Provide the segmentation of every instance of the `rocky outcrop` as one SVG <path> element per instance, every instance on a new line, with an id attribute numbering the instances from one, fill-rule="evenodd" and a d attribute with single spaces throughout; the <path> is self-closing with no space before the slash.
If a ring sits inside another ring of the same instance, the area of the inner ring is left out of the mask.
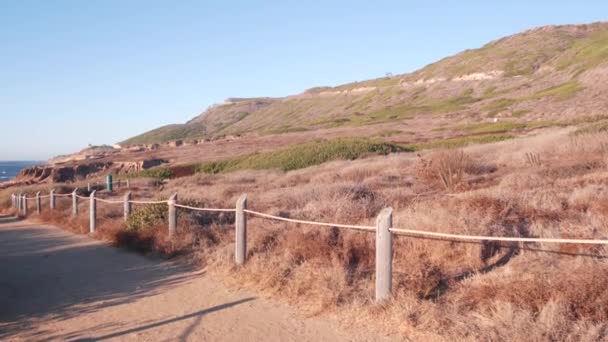
<path id="1" fill-rule="evenodd" d="M 101 162 L 99 163 L 93 163 L 81 164 L 73 166 L 54 166 L 50 165 L 40 166 L 35 166 L 23 169 L 12 182 L 23 184 L 46 183 L 66 183 L 85 179 L 93 174 L 108 170 L 112 167 L 112 162 Z"/>
<path id="2" fill-rule="evenodd" d="M 48 160 L 48 164 L 63 164 L 71 162 L 75 162 L 79 161 L 99 159 L 119 153 L 121 148 L 107 145 L 103 145 L 101 146 L 91 146 L 76 153 L 68 155 L 57 156 Z"/>
<path id="3" fill-rule="evenodd" d="M 159 166 L 168 162 L 168 161 L 161 159 L 150 159 L 134 162 L 115 162 L 112 167 L 114 173 L 125 174 L 137 172 Z"/>
<path id="4" fill-rule="evenodd" d="M 12 186 L 45 183 L 67 183 L 84 180 L 91 177 L 100 176 L 111 173 L 116 174 L 124 174 L 131 173 L 159 166 L 168 162 L 162 159 L 149 159 L 132 162 L 98 162 L 80 163 L 72 166 L 54 165 L 35 166 L 23 169 L 13 180 L 3 183 L 0 188 L 4 188 Z"/>

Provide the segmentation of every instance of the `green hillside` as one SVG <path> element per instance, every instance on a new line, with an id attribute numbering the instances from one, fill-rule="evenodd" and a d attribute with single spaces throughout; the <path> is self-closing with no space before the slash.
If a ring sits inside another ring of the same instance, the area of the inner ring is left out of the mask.
<path id="1" fill-rule="evenodd" d="M 262 134 L 275 134 L 312 131 L 345 127 L 357 127 L 395 122 L 404 123 L 432 119 L 448 119 L 457 125 L 464 121 L 503 118 L 521 124 L 531 120 L 562 120 L 581 115 L 598 115 L 608 113 L 608 100 L 604 96 L 608 75 L 606 71 L 608 59 L 608 22 L 585 25 L 549 26 L 534 29 L 493 41 L 480 48 L 467 50 L 429 65 L 412 73 L 346 84 L 335 87 L 320 87 L 309 89 L 303 93 L 283 98 L 228 99 L 224 104 L 214 106 L 187 123 L 162 127 L 127 140 L 123 144 L 146 144 L 173 140 L 253 133 Z"/>

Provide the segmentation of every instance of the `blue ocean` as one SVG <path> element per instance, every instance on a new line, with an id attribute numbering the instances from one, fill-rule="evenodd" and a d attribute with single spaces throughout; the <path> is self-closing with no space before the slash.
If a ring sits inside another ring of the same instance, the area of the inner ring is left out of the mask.
<path id="1" fill-rule="evenodd" d="M 44 162 L 36 161 L 0 161 L 0 182 L 8 181 L 16 176 L 19 172 L 22 169 L 30 166 L 44 164 Z"/>

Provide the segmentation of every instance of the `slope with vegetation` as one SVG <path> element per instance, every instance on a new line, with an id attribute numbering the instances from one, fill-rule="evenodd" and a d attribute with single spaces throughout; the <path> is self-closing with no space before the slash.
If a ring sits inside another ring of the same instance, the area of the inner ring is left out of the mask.
<path id="1" fill-rule="evenodd" d="M 236 286 L 252 288 L 292 304 L 311 315 L 336 315 L 348 325 L 353 324 L 415 340 L 452 341 L 506 340 L 603 341 L 608 331 L 607 252 L 606 246 L 528 243 L 472 243 L 398 236 L 394 237 L 393 298 L 382 306 L 374 304 L 374 234 L 329 227 L 311 227 L 248 216 L 248 262 L 236 268 L 233 261 L 234 215 L 229 213 L 179 211 L 178 235 L 172 240 L 167 239 L 167 210 L 165 205 L 137 206 L 129 222 L 122 221 L 122 205 L 99 204 L 97 237 L 142 252 L 157 252 L 168 256 L 187 255 L 197 260 L 214 276 Z M 171 180 L 160 189 L 134 188 L 134 198 L 165 198 L 178 191 L 180 203 L 200 207 L 233 208 L 240 193 L 248 193 L 248 208 L 278 216 L 324 222 L 371 225 L 383 207 L 394 207 L 394 227 L 457 234 L 492 236 L 608 239 L 608 212 L 607 133 L 602 127 L 591 123 L 580 130 L 562 129 L 529 137 L 453 150 L 383 155 L 357 160 L 336 161 L 293 171 L 243 170 L 222 174 L 196 174 Z M 89 231 L 87 214 L 70 219 L 70 199 L 59 201 L 59 211 L 44 211 L 40 219 L 53 221 L 87 235 Z M 0 196 L 8 206 L 10 192 L 5 190 Z M 46 189 L 31 187 L 23 189 L 29 193 Z M 68 193 L 72 188 L 62 188 L 59 193 Z"/>
<path id="2" fill-rule="evenodd" d="M 301 94 L 279 98 L 228 99 L 226 103 L 212 107 L 188 123 L 164 127 L 127 140 L 126 144 L 153 143 L 179 139 L 210 138 L 228 135 L 273 134 L 300 132 L 315 134 L 318 130 L 329 131 L 339 128 L 376 126 L 384 124 L 415 125 L 421 122 L 442 123 L 446 129 L 469 122 L 490 121 L 496 118 L 519 125 L 531 120 L 542 121 L 558 121 L 582 115 L 605 114 L 608 109 L 608 99 L 602 95 L 607 90 L 608 72 L 608 22 L 585 25 L 550 26 L 527 31 L 491 42 L 478 49 L 467 50 L 429 65 L 412 73 L 330 87 L 312 88 Z"/>

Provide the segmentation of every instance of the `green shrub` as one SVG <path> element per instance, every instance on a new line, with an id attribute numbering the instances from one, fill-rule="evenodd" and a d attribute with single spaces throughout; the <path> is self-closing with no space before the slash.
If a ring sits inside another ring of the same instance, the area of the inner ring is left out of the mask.
<path id="1" fill-rule="evenodd" d="M 515 118 L 520 118 L 524 116 L 525 114 L 529 113 L 529 110 L 517 110 L 512 112 L 511 111 L 511 116 Z"/>
<path id="2" fill-rule="evenodd" d="M 503 133 L 519 129 L 533 129 L 547 127 L 551 126 L 558 125 L 558 123 L 551 121 L 534 121 L 526 122 L 504 121 L 498 122 L 488 122 L 476 123 L 465 125 L 458 126 L 457 128 L 473 133 L 479 134 L 498 133 Z"/>
<path id="3" fill-rule="evenodd" d="M 498 122 L 486 122 L 464 125 L 457 128 L 473 133 L 499 133 L 506 132 L 517 129 L 525 128 L 527 124 L 523 123 L 519 123 L 511 121 L 502 121 Z"/>
<path id="4" fill-rule="evenodd" d="M 168 220 L 168 216 L 167 218 L 168 209 L 166 204 L 152 204 L 146 206 L 134 209 L 131 214 L 127 220 L 127 230 L 132 231 L 137 231 L 143 229 L 148 228 L 161 223 Z"/>
<path id="5" fill-rule="evenodd" d="M 173 172 L 170 169 L 166 168 L 153 168 L 151 169 L 141 170 L 141 171 L 131 174 L 128 175 L 128 178 L 156 178 L 161 180 L 170 178 L 173 176 Z"/>
<path id="6" fill-rule="evenodd" d="M 414 144 L 403 145 L 404 148 L 411 150 L 418 150 L 440 148 L 457 148 L 472 144 L 481 144 L 497 142 L 514 138 L 514 136 L 509 134 L 487 134 L 483 135 L 476 135 L 459 137 Z"/>
<path id="7" fill-rule="evenodd" d="M 309 129 L 308 128 L 296 126 L 297 127 L 286 126 L 282 126 L 280 127 L 275 129 L 271 129 L 267 131 L 266 131 L 262 133 L 269 134 L 280 134 L 284 133 L 301 132 L 309 131 Z"/>
<path id="8" fill-rule="evenodd" d="M 484 98 L 488 98 L 493 96 L 495 93 L 497 89 L 497 87 L 495 86 L 490 86 L 485 89 L 484 88 L 483 94 Z"/>
<path id="9" fill-rule="evenodd" d="M 380 131 L 377 135 L 381 137 L 388 137 L 402 133 L 402 131 L 400 130 L 394 130 L 388 129 L 390 130 L 384 130 Z"/>
<path id="10" fill-rule="evenodd" d="M 438 99 L 428 99 L 422 102 L 422 103 L 418 108 L 417 106 L 417 111 L 428 114 L 439 114 L 453 112 L 466 109 L 467 105 L 475 103 L 481 100 L 470 95 L 465 96 L 453 97 L 446 99 L 436 100 Z"/>
<path id="11" fill-rule="evenodd" d="M 575 96 L 575 95 L 584 88 L 576 81 L 570 81 L 557 86 L 552 87 L 539 91 L 532 95 L 527 97 L 527 99 L 539 99 L 548 96 L 552 96 L 559 100 L 566 100 L 571 98 Z"/>
<path id="12" fill-rule="evenodd" d="M 232 159 L 230 160 L 214 161 L 201 164 L 195 167 L 195 173 L 199 173 L 216 174 L 221 173 L 228 169 L 230 165 L 237 164 L 239 159 Z"/>
<path id="13" fill-rule="evenodd" d="M 409 105 L 403 105 L 389 106 L 366 113 L 358 113 L 347 115 L 342 115 L 338 117 L 334 117 L 322 118 L 309 122 L 309 124 L 327 127 L 358 126 L 387 122 L 398 120 L 406 120 L 413 119 L 416 113 L 424 111 L 426 109 L 413 106 Z"/>
<path id="14" fill-rule="evenodd" d="M 472 88 L 468 88 L 466 89 L 462 92 L 462 96 L 472 96 L 474 93 L 474 89 Z"/>
<path id="15" fill-rule="evenodd" d="M 517 100 L 508 98 L 500 98 L 494 100 L 482 107 L 482 109 L 488 111 L 488 115 L 492 117 L 501 112 L 505 110 L 511 106 L 517 103 Z"/>
<path id="16" fill-rule="evenodd" d="M 315 141 L 276 151 L 252 154 L 231 159 L 202 163 L 195 168 L 196 172 L 213 174 L 245 169 L 279 169 L 286 171 L 304 168 L 334 160 L 353 160 L 368 154 L 376 154 L 385 155 L 394 152 L 408 151 L 405 148 L 385 142 L 361 138 L 339 138 L 333 140 Z"/>

